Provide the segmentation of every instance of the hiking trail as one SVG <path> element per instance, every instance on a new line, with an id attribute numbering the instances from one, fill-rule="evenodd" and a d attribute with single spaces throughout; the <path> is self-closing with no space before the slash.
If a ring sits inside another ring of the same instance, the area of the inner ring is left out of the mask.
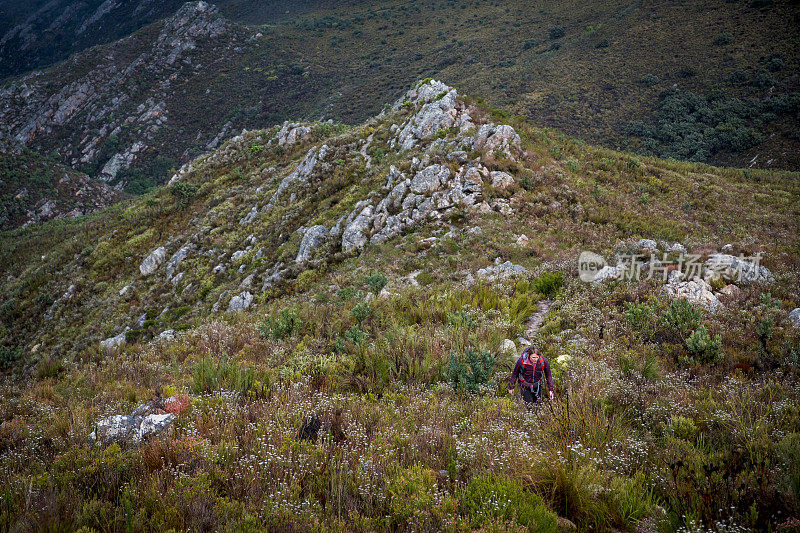
<path id="1" fill-rule="evenodd" d="M 544 299 L 539 302 L 539 306 L 536 312 L 533 313 L 529 318 L 526 324 L 525 337 L 530 338 L 535 335 L 544 323 L 544 319 L 554 303 L 553 300 L 548 299 Z"/>

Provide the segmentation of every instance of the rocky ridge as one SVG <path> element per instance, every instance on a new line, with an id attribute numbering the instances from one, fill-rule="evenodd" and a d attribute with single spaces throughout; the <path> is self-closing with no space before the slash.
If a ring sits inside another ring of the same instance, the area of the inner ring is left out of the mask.
<path id="1" fill-rule="evenodd" d="M 462 227 L 452 221 L 511 217 L 531 208 L 520 203 L 524 193 L 518 177 L 536 175 L 522 164 L 529 164 L 519 133 L 510 125 L 491 121 L 484 112 L 466 103 L 454 89 L 432 79 L 414 87 L 385 112 L 354 129 L 328 122 L 283 124 L 267 130 L 242 132 L 214 151 L 184 164 L 141 212 L 139 223 L 102 238 L 110 241 L 64 262 L 54 294 L 65 294 L 46 309 L 50 324 L 29 323 L 37 329 L 25 337 L 27 349 L 70 351 L 63 338 L 55 337 L 53 324 L 77 315 L 85 318 L 80 342 L 90 342 L 104 353 L 112 353 L 130 342 L 174 336 L 187 317 L 203 317 L 217 313 L 237 313 L 260 306 L 270 298 L 338 262 L 421 231 L 427 232 L 419 242 L 420 250 L 436 249 L 442 241 L 480 237 L 481 227 Z M 452 273 L 464 284 L 489 283 L 529 275 L 525 267 L 493 255 L 476 268 Z M 676 297 L 686 297 L 712 310 L 719 296 L 707 287 L 711 280 L 682 280 L 672 276 L 663 286 Z M 687 251 L 681 244 L 643 240 L 637 248 L 675 254 Z M 104 276 L 104 293 L 86 298 L 89 276 Z M 529 237 L 509 234 L 508 241 L 520 249 L 529 246 Z M 150 219 L 162 209 L 169 213 L 155 232 Z M 417 284 L 420 271 L 394 283 Z M 556 184 L 551 188 L 568 198 L 568 187 Z M 562 209 L 552 201 L 544 209 Z"/>

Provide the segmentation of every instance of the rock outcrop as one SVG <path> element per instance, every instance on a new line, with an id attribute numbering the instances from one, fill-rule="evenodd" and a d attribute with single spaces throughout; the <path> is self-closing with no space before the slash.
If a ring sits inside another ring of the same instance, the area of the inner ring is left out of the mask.
<path id="1" fill-rule="evenodd" d="M 303 236 L 298 254 L 295 261 L 298 263 L 305 263 L 310 259 L 314 251 L 324 243 L 328 235 L 328 231 L 326 227 L 322 225 L 316 225 L 306 230 Z"/>
<path id="2" fill-rule="evenodd" d="M 114 415 L 98 420 L 95 424 L 95 428 L 89 436 L 91 441 L 98 446 L 105 447 L 115 442 L 122 445 L 131 444 L 138 444 L 165 431 L 170 428 L 176 417 L 175 413 L 165 412 L 164 408 L 170 403 L 175 401 L 174 397 L 164 401 L 157 399 L 141 405 L 129 415 Z"/>
<path id="3" fill-rule="evenodd" d="M 698 277 L 684 281 L 681 273 L 677 271 L 672 271 L 669 275 L 667 284 L 664 285 L 663 290 L 664 294 L 671 298 L 682 298 L 692 303 L 700 306 L 711 312 L 716 312 L 721 304 L 718 298 L 713 292 L 711 286 L 704 280 Z"/>
<path id="4" fill-rule="evenodd" d="M 166 247 L 160 246 L 148 254 L 146 258 L 142 262 L 139 267 L 141 275 L 147 276 L 155 272 L 164 261 L 167 254 Z"/>

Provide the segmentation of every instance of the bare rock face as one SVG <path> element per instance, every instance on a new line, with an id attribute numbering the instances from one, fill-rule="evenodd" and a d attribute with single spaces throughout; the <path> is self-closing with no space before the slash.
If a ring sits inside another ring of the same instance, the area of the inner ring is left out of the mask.
<path id="1" fill-rule="evenodd" d="M 800 328 L 800 308 L 794 308 L 788 315 L 789 320 L 792 325 L 797 328 Z"/>
<path id="2" fill-rule="evenodd" d="M 216 7 L 203 1 L 187 3 L 164 21 L 156 37 L 151 31 L 135 35 L 112 44 L 101 54 L 91 50 L 83 52 L 70 60 L 69 75 L 65 75 L 66 66 L 58 66 L 51 72 L 33 72 L 0 89 L 0 123 L 7 132 L 20 143 L 43 152 L 57 149 L 71 166 L 90 164 L 102 169 L 96 177 L 112 182 L 117 180 L 121 171 L 155 157 L 156 137 L 170 120 L 170 101 L 178 97 L 172 89 L 173 85 L 202 74 L 202 65 L 193 66 L 189 52 L 200 47 L 209 52 L 222 53 L 237 37 L 230 22 L 220 16 Z M 143 53 L 130 54 L 131 46 L 143 45 Z M 145 74 L 149 82 L 142 91 L 141 78 Z M 114 153 L 108 153 L 109 146 L 115 147 Z M 109 0 L 103 5 L 120 3 Z"/>
<path id="3" fill-rule="evenodd" d="M 228 312 L 239 312 L 243 311 L 249 307 L 252 303 L 254 299 L 253 295 L 248 291 L 244 291 L 239 294 L 233 297 L 230 301 L 228 307 Z"/>
<path id="4" fill-rule="evenodd" d="M 712 292 L 712 288 L 705 280 L 696 277 L 691 280 L 683 281 L 683 277 L 681 273 L 677 271 L 671 271 L 667 283 L 662 289 L 665 294 L 673 299 L 677 298 L 681 298 L 685 299 L 691 303 L 699 305 L 709 311 L 714 313 L 721 305 L 721 303 L 716 295 Z"/>
<path id="5" fill-rule="evenodd" d="M 288 188 L 294 184 L 306 182 L 313 172 L 318 162 L 318 155 L 317 148 L 315 147 L 309 150 L 304 158 L 295 170 L 285 177 L 281 182 L 277 190 L 269 201 L 268 205 L 273 205 Z"/>
<path id="6" fill-rule="evenodd" d="M 276 135 L 275 139 L 278 145 L 285 148 L 288 148 L 309 138 L 312 132 L 312 127 L 298 123 L 291 123 L 286 121 Z"/>
<path id="7" fill-rule="evenodd" d="M 298 254 L 296 258 L 296 263 L 306 263 L 311 257 L 312 253 L 324 243 L 328 235 L 328 231 L 326 227 L 322 225 L 317 225 L 308 229 L 303 236 Z"/>
<path id="8" fill-rule="evenodd" d="M 95 424 L 95 430 L 88 436 L 94 444 L 104 447 L 114 443 L 123 445 L 130 444 L 138 444 L 169 429 L 176 418 L 176 414 L 164 412 L 163 407 L 176 399 L 172 397 L 165 400 L 155 399 L 149 403 L 140 405 L 129 415 L 114 415 L 98 420 Z"/>
<path id="9" fill-rule="evenodd" d="M 196 249 L 196 245 L 189 243 L 181 248 L 172 255 L 166 266 L 167 281 L 172 279 L 179 264 L 185 259 Z"/>
<path id="10" fill-rule="evenodd" d="M 436 80 L 432 80 L 409 91 L 394 107 L 398 109 L 407 103 L 414 105 L 422 104 L 420 110 L 406 122 L 397 135 L 396 140 L 399 149 L 404 150 L 413 148 L 419 141 L 430 138 L 437 134 L 439 130 L 456 127 L 463 131 L 473 125 L 471 119 L 464 106 L 458 99 L 458 94 L 456 90 Z"/>
<path id="11" fill-rule="evenodd" d="M 104 355 L 108 356 L 112 354 L 119 349 L 125 344 L 127 328 L 126 330 L 119 334 L 101 341 L 100 342 L 100 348 Z"/>
<path id="12" fill-rule="evenodd" d="M 514 177 L 505 172 L 499 171 L 493 171 L 490 175 L 491 183 L 492 187 L 499 189 L 505 189 L 511 186 L 515 183 Z"/>
<path id="13" fill-rule="evenodd" d="M 363 248 L 369 240 L 366 233 L 371 225 L 374 209 L 371 205 L 366 207 L 348 224 L 343 233 L 342 240 L 342 247 L 343 251 L 348 252 L 357 249 Z"/>
<path id="14" fill-rule="evenodd" d="M 158 267 L 162 264 L 166 257 L 167 252 L 165 247 L 161 246 L 152 251 L 142 262 L 139 267 L 140 272 L 143 276 L 147 276 L 156 271 Z"/>
<path id="15" fill-rule="evenodd" d="M 450 170 L 445 166 L 436 164 L 429 166 L 417 173 L 410 183 L 409 188 L 413 193 L 423 195 L 431 193 L 441 187 L 450 178 Z"/>
<path id="16" fill-rule="evenodd" d="M 478 278 L 497 279 L 505 279 L 521 275 L 527 273 L 527 269 L 523 266 L 514 264 L 510 261 L 506 261 L 483 269 L 478 269 L 477 274 Z"/>
<path id="17" fill-rule="evenodd" d="M 472 145 L 472 150 L 483 150 L 489 155 L 500 154 L 513 160 L 521 151 L 521 140 L 514 128 L 508 125 L 502 125 L 486 124 L 480 127 Z"/>

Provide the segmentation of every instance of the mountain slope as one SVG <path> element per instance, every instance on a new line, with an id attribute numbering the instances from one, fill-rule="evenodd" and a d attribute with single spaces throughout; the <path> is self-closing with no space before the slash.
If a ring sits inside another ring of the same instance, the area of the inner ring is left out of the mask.
<path id="1" fill-rule="evenodd" d="M 163 329 L 185 324 L 184 320 L 227 309 L 230 298 L 247 288 L 268 298 L 277 280 L 295 277 L 309 266 L 296 258 L 305 230 L 316 228 L 315 246 L 326 243 L 322 266 L 370 243 L 379 244 L 434 220 L 448 228 L 447 220 L 500 212 L 496 226 L 536 234 L 527 252 L 556 263 L 575 256 L 582 245 L 607 250 L 631 236 L 691 242 L 703 247 L 735 240 L 770 257 L 796 252 L 797 183 L 793 175 L 724 171 L 609 155 L 538 130 L 528 129 L 525 148 L 511 126 L 493 126 L 487 113 L 438 82 L 431 82 L 412 92 L 410 103 L 397 102 L 390 112 L 342 134 L 348 127 L 331 123 L 293 124 L 241 134 L 224 147 L 183 166 L 166 187 L 129 205 L 120 204 L 73 226 L 37 229 L 21 240 L 13 233 L 4 245 L 9 252 L 0 264 L 13 278 L 4 289 L 14 320 L 6 324 L 8 333 L 25 347 L 64 353 L 79 350 L 132 326 L 138 317 L 156 313 Z M 40 317 L 58 312 L 49 305 L 72 284 L 89 292 L 61 320 L 42 322 Z M 474 262 L 510 252 L 506 245 L 486 243 L 462 252 Z M 41 267 L 29 262 L 41 253 L 56 255 L 51 260 L 63 273 L 53 279 L 36 274 Z M 146 273 L 143 261 L 148 255 L 159 272 L 173 259 L 166 278 Z M 550 247 L 561 232 L 569 239 L 555 248 Z M 179 276 L 178 264 L 191 265 L 187 276 Z M 62 327 L 82 333 L 62 337 Z M 420 182 L 400 186 L 401 181 L 412 178 Z M 168 311 L 180 308 L 180 314 L 170 319 Z M 33 274 L 38 281 L 34 286 L 25 281 Z M 29 306 L 34 295 L 42 304 Z"/>
<path id="2" fill-rule="evenodd" d="M 788 311 L 800 304 L 800 233 L 797 226 L 800 191 L 797 173 L 727 169 L 641 157 L 591 146 L 489 109 L 438 81 L 422 81 L 377 117 L 353 128 L 328 122 L 292 123 L 244 133 L 182 167 L 166 186 L 80 219 L 32 226 L 0 234 L 0 331 L 4 372 L 0 385 L 0 482 L 7 488 L 0 523 L 11 529 L 73 528 L 167 530 L 276 529 L 365 530 L 517 527 L 526 530 L 710 527 L 775 528 L 797 512 L 798 369 L 800 333 Z M 530 411 L 508 397 L 505 382 L 523 344 L 519 338 L 533 315 L 543 322 L 534 335 L 550 362 L 556 383 L 554 401 Z M 583 283 L 576 274 L 576 259 L 584 249 L 600 253 L 614 263 L 635 252 L 668 278 Z M 747 279 L 705 261 L 725 244 L 725 252 L 750 257 L 762 251 L 765 270 L 745 268 Z M 682 281 L 675 276 L 683 246 L 693 253 L 702 278 Z M 536 312 L 545 297 L 550 312 Z M 511 500 L 514 511 L 495 502 Z"/>
<path id="3" fill-rule="evenodd" d="M 2 0 L 0 4 L 0 49 L 0 79 L 49 65 L 66 58 L 72 53 L 80 51 L 95 45 L 123 38 L 140 27 L 171 14 L 181 6 L 182 2 L 175 0 L 155 2 L 148 0 L 137 2 L 124 2 L 113 0 L 90 0 L 83 2 L 70 0 L 17 2 L 13 0 Z"/>
<path id="4" fill-rule="evenodd" d="M 416 79 L 431 75 L 447 77 L 463 90 L 538 122 L 605 145 L 662 156 L 728 165 L 796 169 L 800 143 L 795 133 L 800 111 L 796 33 L 798 18 L 792 3 L 628 4 L 621 2 L 585 5 L 479 1 L 464 7 L 434 2 L 408 4 L 387 0 L 367 9 L 359 3 L 336 6 L 309 4 L 309 13 L 275 24 L 245 27 L 229 20 L 274 22 L 274 11 L 261 12 L 247 3 L 221 4 L 229 19 L 223 20 L 213 7 L 188 4 L 177 14 L 116 43 L 77 54 L 73 59 L 45 71 L 12 80 L 0 94 L 2 124 L 10 134 L 40 152 L 58 151 L 72 165 L 137 193 L 166 178 L 166 170 L 210 149 L 242 129 L 294 118 L 331 118 L 355 124 L 380 111 L 379 102 L 391 101 Z M 188 48 L 172 48 L 172 41 L 185 42 Z M 130 164 L 133 176 L 123 172 Z"/>
<path id="5" fill-rule="evenodd" d="M 76 217 L 108 206 L 120 199 L 120 194 L 110 189 L 106 184 L 97 181 L 60 163 L 58 156 L 43 157 L 6 139 L 0 139 L 0 231 L 26 225 L 64 217 Z"/>

